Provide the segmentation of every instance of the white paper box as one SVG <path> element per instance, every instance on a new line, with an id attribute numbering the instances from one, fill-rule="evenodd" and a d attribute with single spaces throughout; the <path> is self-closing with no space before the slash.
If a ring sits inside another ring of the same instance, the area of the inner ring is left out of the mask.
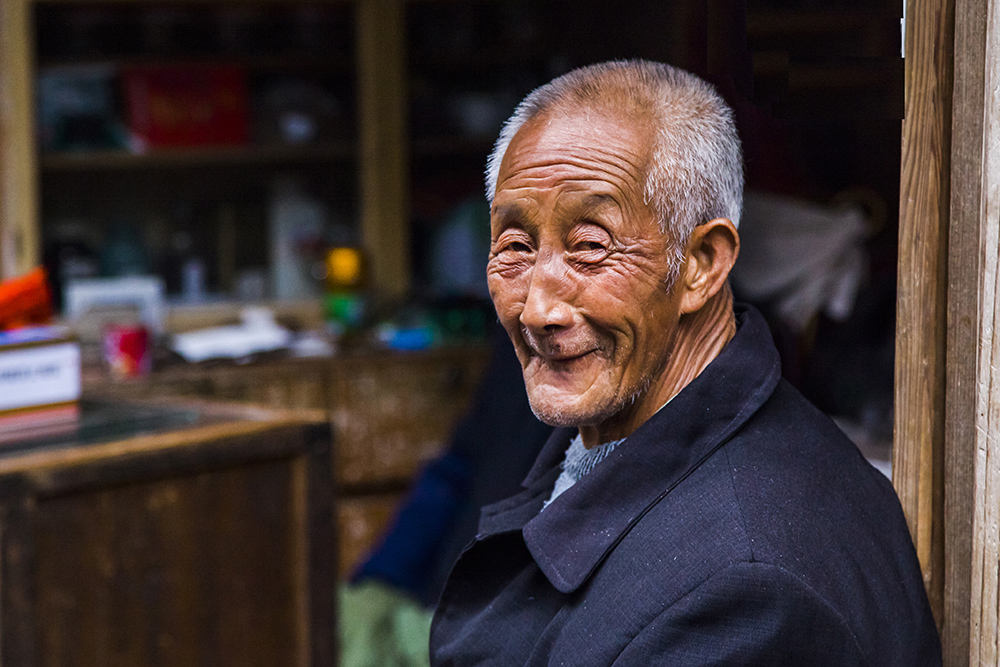
<path id="1" fill-rule="evenodd" d="M 81 392 L 80 349 L 76 342 L 61 342 L 9 349 L 0 348 L 0 412 L 78 401 Z"/>

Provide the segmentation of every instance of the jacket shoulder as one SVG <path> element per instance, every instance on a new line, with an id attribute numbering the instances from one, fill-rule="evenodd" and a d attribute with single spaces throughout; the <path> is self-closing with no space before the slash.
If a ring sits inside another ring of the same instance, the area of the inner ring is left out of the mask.
<path id="1" fill-rule="evenodd" d="M 717 664 L 787 666 L 865 666 L 870 665 L 847 620 L 820 595 L 793 573 L 771 563 L 739 562 L 719 570 L 675 603 L 662 611 L 636 635 L 613 664 L 617 667 L 652 664 L 690 665 Z"/>
<path id="2" fill-rule="evenodd" d="M 770 399 L 721 452 L 727 468 L 753 562 L 768 563 L 794 576 L 839 613 L 848 623 L 872 664 L 895 664 L 891 655 L 906 655 L 915 645 L 927 648 L 930 656 L 934 656 L 937 638 L 915 552 L 899 501 L 889 480 L 866 461 L 858 449 L 829 419 L 783 380 Z"/>

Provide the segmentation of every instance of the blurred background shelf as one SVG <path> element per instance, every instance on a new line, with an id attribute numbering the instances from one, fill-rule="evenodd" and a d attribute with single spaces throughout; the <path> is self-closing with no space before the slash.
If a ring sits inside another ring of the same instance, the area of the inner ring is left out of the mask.
<path id="1" fill-rule="evenodd" d="M 280 54 L 206 54 L 201 56 L 184 53 L 173 55 L 152 54 L 144 56 L 140 54 L 117 57 L 98 56 L 82 57 L 48 57 L 38 62 L 38 70 L 42 72 L 53 69 L 76 68 L 140 67 L 155 67 L 171 65 L 209 65 L 223 63 L 234 64 L 256 71 L 301 72 L 319 73 L 327 75 L 352 76 L 353 72 L 349 63 L 327 54 L 318 54 L 314 52 L 293 52 Z"/>
<path id="2" fill-rule="evenodd" d="M 753 100 L 787 119 L 794 159 L 812 169 L 810 194 L 824 199 L 859 180 L 873 181 L 894 215 L 898 141 L 871 120 L 899 120 L 902 80 L 897 3 L 848 1 L 829 8 L 791 0 L 757 0 L 746 5 L 745 24 L 717 25 L 702 3 L 641 1 L 627 11 L 611 11 L 599 0 L 434 0 L 177 0 L 5 0 L 0 28 L 0 76 L 7 82 L 8 102 L 0 113 L 0 184 L 6 203 L 0 209 L 0 274 L 12 277 L 38 264 L 66 221 L 92 229 L 88 243 L 101 244 L 112 222 L 126 219 L 139 228 L 153 228 L 151 247 L 190 224 L 190 211 L 234 211 L 236 226 L 265 243 L 271 182 L 291 175 L 351 233 L 366 253 L 376 296 L 395 298 L 434 286 L 434 240 L 462 206 L 481 198 L 483 165 L 500 126 L 518 100 L 536 86 L 578 65 L 609 58 L 646 57 L 706 73 L 713 36 L 730 29 L 744 33 L 753 66 Z M 248 137 L 244 146 L 159 148 L 140 155 L 93 145 L 89 151 L 53 152 L 37 119 L 44 79 L 65 71 L 104 71 L 114 87 L 131 70 L 234 67 L 246 78 Z M 336 107 L 323 126 L 334 134 L 303 144 L 275 145 L 275 116 L 267 116 L 265 104 L 286 95 L 292 83 L 326 94 Z M 263 251 L 237 260 L 237 269 L 258 267 Z M 208 265 L 209 286 L 217 287 L 216 266 Z"/>
<path id="3" fill-rule="evenodd" d="M 272 147 L 254 146 L 193 148 L 158 149 L 143 153 L 112 150 L 62 152 L 41 153 L 40 166 L 42 172 L 85 171 L 109 171 L 131 169 L 154 169 L 215 166 L 238 168 L 244 167 L 346 162 L 356 158 L 356 149 L 351 143 L 345 143 L 326 146 L 278 146 Z"/>
<path id="4" fill-rule="evenodd" d="M 437 136 L 422 137 L 414 139 L 412 149 L 415 157 L 473 157 L 481 160 L 484 166 L 486 158 L 493 147 L 493 140 L 488 138 L 462 137 L 441 135 Z"/>

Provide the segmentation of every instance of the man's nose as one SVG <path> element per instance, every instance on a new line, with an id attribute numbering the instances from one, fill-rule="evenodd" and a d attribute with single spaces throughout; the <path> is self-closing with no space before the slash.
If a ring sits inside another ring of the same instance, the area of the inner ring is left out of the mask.
<path id="1" fill-rule="evenodd" d="M 520 317 L 521 324 L 529 329 L 532 333 L 541 334 L 570 326 L 573 321 L 573 309 L 568 300 L 572 290 L 569 277 L 561 260 L 555 254 L 544 258 L 540 257 L 534 265 L 523 310 Z"/>

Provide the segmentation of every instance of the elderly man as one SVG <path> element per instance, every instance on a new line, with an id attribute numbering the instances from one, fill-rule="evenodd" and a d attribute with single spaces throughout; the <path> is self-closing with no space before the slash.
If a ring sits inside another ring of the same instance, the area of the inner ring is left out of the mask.
<path id="1" fill-rule="evenodd" d="M 543 421 L 558 426 L 523 484 L 523 493 L 483 509 L 479 534 L 457 563 L 439 603 L 432 629 L 431 656 L 434 665 L 757 665 L 910 667 L 941 664 L 940 648 L 913 549 L 894 490 L 827 418 L 780 378 L 779 359 L 763 319 L 752 310 L 734 307 L 726 278 L 738 254 L 742 180 L 741 152 L 730 112 L 710 86 L 693 76 L 665 65 L 637 61 L 596 65 L 571 72 L 528 95 L 503 129 L 488 170 L 492 239 L 488 281 L 497 312 L 517 351 L 532 409 Z"/>

